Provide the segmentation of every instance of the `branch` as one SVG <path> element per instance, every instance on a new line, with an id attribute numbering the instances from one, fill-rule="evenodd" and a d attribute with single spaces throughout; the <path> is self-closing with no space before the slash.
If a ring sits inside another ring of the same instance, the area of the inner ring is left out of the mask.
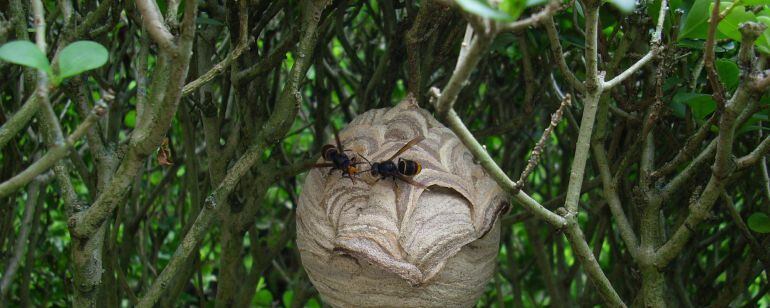
<path id="1" fill-rule="evenodd" d="M 87 118 L 80 124 L 71 135 L 66 138 L 64 144 L 62 144 L 50 149 L 44 156 L 26 169 L 12 178 L 0 184 L 0 197 L 4 197 L 22 187 L 34 179 L 38 175 L 46 171 L 61 159 L 65 158 L 74 145 L 90 128 L 96 122 L 98 118 L 105 114 L 107 110 L 106 104 L 97 104 Z"/>
<path id="2" fill-rule="evenodd" d="M 769 86 L 770 88 L 770 76 L 766 76 L 763 78 L 755 81 L 753 85 L 754 91 L 761 92 L 765 91 Z"/>
<path id="3" fill-rule="evenodd" d="M 721 19 L 719 14 L 720 0 L 714 0 L 714 5 L 710 16 L 706 42 L 704 49 L 704 66 L 707 72 L 707 76 L 713 92 L 713 96 L 719 109 L 725 104 L 725 94 L 723 86 L 716 71 L 715 64 L 715 39 L 717 26 Z"/>
<path id="4" fill-rule="evenodd" d="M 0 128 L 0 150 L 6 145 L 6 143 L 16 136 L 19 131 L 23 129 L 26 125 L 37 112 L 39 108 L 39 104 L 38 95 L 32 94 L 27 100 L 22 107 L 7 120 Z"/>
<path id="5" fill-rule="evenodd" d="M 188 95 L 203 85 L 209 82 L 219 75 L 233 63 L 237 59 L 241 56 L 244 51 L 248 48 L 249 42 L 240 42 L 236 48 L 227 55 L 225 59 L 215 65 L 208 71 L 194 80 L 185 85 L 182 91 L 182 96 L 186 96 Z"/>
<path id="6" fill-rule="evenodd" d="M 79 212 L 68 219 L 68 226 L 73 237 L 84 239 L 90 238 L 121 203 L 134 179 L 140 170 L 144 159 L 158 148 L 176 113 L 189 65 L 195 29 L 195 21 L 197 13 L 197 1 L 189 0 L 185 2 L 185 11 L 182 23 L 180 36 L 178 40 L 179 48 L 174 50 L 161 50 L 154 72 L 158 78 L 154 78 L 149 92 L 153 96 L 147 100 L 154 104 L 142 107 L 142 117 L 137 119 L 137 126 L 132 133 L 125 153 L 119 165 L 106 186 L 87 210 Z"/>
<path id="7" fill-rule="evenodd" d="M 293 48 L 298 37 L 294 31 L 290 36 L 270 53 L 268 56 L 250 67 L 240 71 L 236 74 L 234 79 L 235 81 L 248 80 L 258 75 L 263 74 L 268 72 L 278 65 L 284 60 L 285 54 Z"/>
<path id="8" fill-rule="evenodd" d="M 14 253 L 5 268 L 2 279 L 0 282 L 0 301 L 4 301 L 8 293 L 10 284 L 18 270 L 21 258 L 24 254 L 29 245 L 28 240 L 31 228 L 37 226 L 32 222 L 35 212 L 39 197 L 45 190 L 40 190 L 41 183 L 35 181 L 28 188 L 22 222 L 19 228 L 19 233 L 12 251 Z"/>
<path id="9" fill-rule="evenodd" d="M 717 123 L 718 115 L 719 114 L 715 113 L 696 131 L 696 133 L 690 136 L 683 147 L 678 151 L 674 158 L 667 162 L 660 168 L 652 172 L 650 176 L 653 180 L 669 174 L 674 171 L 683 163 L 689 160 L 692 156 L 694 152 L 701 144 L 706 137 L 712 126 Z"/>
<path id="10" fill-rule="evenodd" d="M 570 222 L 565 231 L 565 234 L 571 245 L 573 251 L 589 278 L 594 284 L 597 290 L 608 306 L 615 307 L 627 307 L 614 289 L 612 285 L 605 275 L 598 263 L 591 249 L 588 245 L 580 227 L 576 219 L 568 219 Z"/>
<path id="11" fill-rule="evenodd" d="M 585 92 L 585 85 L 580 81 L 577 78 L 567 65 L 563 50 L 558 35 L 552 16 L 551 18 L 546 19 L 544 24 L 550 44 L 552 53 L 557 62 L 559 69 L 569 84 L 579 92 Z"/>
<path id="12" fill-rule="evenodd" d="M 509 31 L 513 32 L 522 30 L 526 28 L 534 26 L 545 20 L 550 20 L 553 14 L 561 9 L 560 1 L 551 1 L 544 9 L 539 12 L 535 14 L 531 15 L 525 19 L 521 19 L 511 23 L 506 23 L 501 25 L 500 30 L 505 31 Z"/>
<path id="13" fill-rule="evenodd" d="M 541 136 L 540 140 L 536 144 L 531 153 L 527 164 L 518 181 L 514 184 L 516 188 L 520 190 L 526 183 L 529 175 L 537 165 L 540 157 L 547 141 L 554 128 L 558 125 L 561 120 L 564 110 L 571 105 L 571 97 L 568 93 L 562 101 L 558 109 L 552 114 L 550 123 Z"/>
<path id="14" fill-rule="evenodd" d="M 770 256 L 767 249 L 761 245 L 753 235 L 742 218 L 740 214 L 735 207 L 732 198 L 727 193 L 723 192 L 722 197 L 725 203 L 724 205 L 732 219 L 738 228 L 742 235 L 748 242 L 755 256 L 759 258 L 762 264 L 765 269 L 766 273 L 770 273 Z"/>
<path id="15" fill-rule="evenodd" d="M 762 141 L 753 151 L 737 160 L 737 168 L 742 169 L 750 166 L 756 164 L 760 160 L 765 157 L 770 150 L 770 135 L 765 137 Z"/>
<path id="16" fill-rule="evenodd" d="M 139 301 L 138 307 L 152 307 L 164 292 L 171 280 L 181 268 L 196 249 L 207 233 L 216 216 L 217 206 L 224 202 L 243 176 L 260 160 L 265 149 L 283 136 L 290 129 L 297 112 L 296 107 L 301 99 L 298 89 L 309 67 L 310 59 L 318 39 L 317 29 L 321 13 L 329 2 L 325 1 L 308 1 L 303 1 L 303 24 L 307 26 L 300 42 L 299 49 L 280 99 L 276 104 L 275 110 L 261 130 L 254 145 L 249 148 L 228 171 L 223 180 L 211 194 L 207 197 L 201 210 L 192 226 L 176 250 L 169 263 L 149 288 L 147 292 Z"/>
<path id="17" fill-rule="evenodd" d="M 667 0 L 662 0 L 657 25 L 651 39 L 651 50 L 635 63 L 627 69 L 610 80 L 602 84 L 605 89 L 610 89 L 623 81 L 632 75 L 651 60 L 658 55 L 661 49 L 660 45 L 665 18 L 666 13 L 668 9 L 668 5 Z"/>
<path id="18" fill-rule="evenodd" d="M 146 28 L 150 36 L 159 46 L 163 50 L 169 51 L 175 49 L 174 37 L 170 32 L 164 23 L 163 18 L 155 1 L 151 0 L 137 0 L 135 3 L 142 16 L 145 28 Z"/>
<path id="19" fill-rule="evenodd" d="M 439 115 L 445 116 L 452 109 L 455 102 L 460 91 L 464 86 L 474 69 L 478 64 L 481 58 L 492 40 L 490 35 L 483 33 L 476 33 L 475 37 L 466 33 L 456 66 L 450 79 L 438 98 L 435 103 L 436 109 Z"/>
<path id="20" fill-rule="evenodd" d="M 511 179 L 505 174 L 473 136 L 453 109 L 453 105 L 459 92 L 466 82 L 471 72 L 478 63 L 483 52 L 493 37 L 495 33 L 482 33 L 477 35 L 469 45 L 467 36 L 463 46 L 469 46 L 467 51 L 461 50 L 454 72 L 442 93 L 436 88 L 431 89 L 438 115 L 442 118 L 501 188 L 510 194 L 528 210 L 557 228 L 565 231 L 575 254 L 591 280 L 595 285 L 605 301 L 613 306 L 626 306 L 602 271 L 585 239 L 577 221 L 577 205 L 588 155 L 589 143 L 599 99 L 601 95 L 601 77 L 597 73 L 597 51 L 598 3 L 592 3 L 586 14 L 587 41 L 586 56 L 588 80 L 585 85 L 589 93 L 580 128 L 580 135 L 570 178 L 567 196 L 567 212 L 560 215 L 553 213 L 519 190 Z"/>
<path id="21" fill-rule="evenodd" d="M 489 174 L 498 184 L 501 188 L 507 192 L 526 209 L 539 218 L 544 220 L 556 228 L 561 229 L 565 227 L 567 223 L 564 218 L 552 212 L 533 199 L 524 192 L 517 188 L 516 184 L 511 180 L 473 136 L 456 113 L 454 110 L 450 110 L 445 119 L 449 127 L 458 137 L 480 163 Z M 434 87 L 434 92 L 438 91 Z"/>
<path id="22" fill-rule="evenodd" d="M 621 237 L 625 243 L 630 254 L 634 260 L 639 260 L 639 241 L 623 209 L 620 198 L 617 191 L 618 181 L 612 175 L 610 169 L 606 151 L 601 144 L 596 143 L 592 145 L 595 158 L 603 185 L 603 193 L 609 205 L 611 213 L 616 221 L 617 226 Z"/>
<path id="23" fill-rule="evenodd" d="M 665 266 L 676 257 L 689 240 L 695 227 L 709 216 L 709 211 L 722 192 L 724 188 L 727 177 L 733 172 L 735 167 L 732 154 L 735 129 L 742 119 L 736 120 L 738 111 L 745 115 L 744 109 L 747 102 L 750 98 L 750 86 L 744 83 L 737 89 L 730 100 L 726 102 L 719 124 L 719 134 L 716 140 L 715 161 L 712 167 L 712 174 L 705 188 L 698 198 L 692 201 L 690 207 L 690 213 L 668 241 L 659 248 L 654 257 L 654 262 L 659 268 Z M 753 43 L 766 27 L 756 23 L 748 22 L 741 25 L 740 29 L 743 37 L 739 54 L 748 55 L 753 54 Z M 743 66 L 752 70 L 756 70 L 753 65 Z M 743 72 L 750 74 L 754 72 Z"/>

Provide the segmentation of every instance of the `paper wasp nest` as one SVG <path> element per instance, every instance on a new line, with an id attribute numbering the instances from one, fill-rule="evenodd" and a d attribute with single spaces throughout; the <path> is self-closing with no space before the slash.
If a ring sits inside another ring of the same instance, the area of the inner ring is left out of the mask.
<path id="1" fill-rule="evenodd" d="M 442 307 L 473 306 L 494 273 L 499 244 L 499 228 L 496 218 L 509 207 L 503 193 L 454 134 L 408 98 L 394 108 L 371 110 L 357 117 L 339 134 L 343 147 L 366 157 L 372 162 L 386 160 L 411 139 L 421 134 L 425 139 L 400 156 L 421 163 L 423 168 L 414 180 L 428 186 L 429 191 L 399 180 L 384 179 L 378 181 L 368 173 L 358 176 L 354 184 L 349 178 L 342 178 L 338 169 L 329 176 L 327 167 L 310 171 L 304 184 L 297 211 L 297 244 L 308 276 L 325 302 L 336 307 L 394 306 L 399 307 Z M 358 166 L 364 170 L 370 168 L 366 164 Z"/>

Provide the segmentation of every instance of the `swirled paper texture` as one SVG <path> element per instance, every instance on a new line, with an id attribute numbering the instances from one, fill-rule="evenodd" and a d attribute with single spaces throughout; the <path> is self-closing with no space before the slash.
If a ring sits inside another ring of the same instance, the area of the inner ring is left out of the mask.
<path id="1" fill-rule="evenodd" d="M 329 174 L 328 168 L 310 170 L 304 184 L 297 212 L 297 243 L 306 272 L 325 302 L 337 307 L 391 306 L 404 307 L 438 306 L 442 307 L 473 306 L 494 272 L 499 243 L 499 228 L 496 223 L 498 216 L 509 207 L 503 193 L 454 134 L 417 105 L 412 99 L 406 99 L 394 108 L 371 110 L 355 118 L 339 135 L 344 148 L 364 156 L 373 162 L 386 160 L 416 136 L 425 136 L 423 140 L 399 156 L 420 162 L 423 168 L 414 180 L 428 186 L 428 190 L 398 180 L 384 179 L 378 181 L 368 173 L 361 174 L 355 182 L 341 177 L 339 170 Z M 364 164 L 360 169 L 369 169 Z"/>

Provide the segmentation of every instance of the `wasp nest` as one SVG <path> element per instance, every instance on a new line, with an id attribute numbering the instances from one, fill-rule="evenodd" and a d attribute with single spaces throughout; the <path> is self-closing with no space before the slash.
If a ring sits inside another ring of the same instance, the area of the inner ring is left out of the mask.
<path id="1" fill-rule="evenodd" d="M 406 143 L 418 136 L 425 136 L 423 140 L 399 156 L 422 164 L 422 171 L 413 178 L 427 189 L 399 180 L 383 179 L 379 181 L 369 173 L 359 174 L 354 181 L 341 177 L 339 169 L 329 174 L 327 167 L 310 171 L 304 184 L 297 211 L 297 243 L 305 269 L 324 301 L 336 307 L 393 306 L 404 307 L 453 306 L 473 306 L 494 273 L 499 244 L 499 228 L 497 218 L 508 206 L 502 191 L 486 173 L 456 136 L 410 98 L 393 108 L 373 110 L 356 117 L 340 134 L 343 147 L 374 162 L 388 159 Z M 364 163 L 359 169 L 369 169 Z"/>

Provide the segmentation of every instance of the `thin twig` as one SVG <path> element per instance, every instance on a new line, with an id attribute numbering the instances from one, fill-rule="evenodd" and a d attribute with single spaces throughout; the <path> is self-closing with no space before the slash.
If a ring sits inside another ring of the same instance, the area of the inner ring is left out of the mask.
<path id="1" fill-rule="evenodd" d="M 719 13 L 720 4 L 720 0 L 714 0 L 714 4 L 712 10 L 709 21 L 709 25 L 707 34 L 707 38 L 704 49 L 704 66 L 706 70 L 708 79 L 712 89 L 713 95 L 719 109 L 721 109 L 725 103 L 725 95 L 724 88 L 716 71 L 715 64 L 715 50 L 716 30 L 717 26 L 721 20 Z"/>
<path id="2" fill-rule="evenodd" d="M 555 58 L 560 71 L 569 84 L 571 86 L 581 93 L 585 91 L 585 87 L 583 83 L 578 80 L 577 78 L 567 65 L 561 43 L 559 39 L 553 17 L 552 17 L 545 20 L 544 24 L 548 37 L 553 57 Z"/>
<path id="3" fill-rule="evenodd" d="M 537 165 L 546 143 L 555 127 L 560 123 L 563 113 L 566 108 L 571 106 L 571 96 L 567 94 L 556 111 L 552 114 L 550 124 L 544 131 L 539 140 L 531 152 L 528 162 L 524 170 L 521 174 L 518 181 L 514 182 L 514 190 L 520 190 L 527 182 L 527 178 Z"/>

